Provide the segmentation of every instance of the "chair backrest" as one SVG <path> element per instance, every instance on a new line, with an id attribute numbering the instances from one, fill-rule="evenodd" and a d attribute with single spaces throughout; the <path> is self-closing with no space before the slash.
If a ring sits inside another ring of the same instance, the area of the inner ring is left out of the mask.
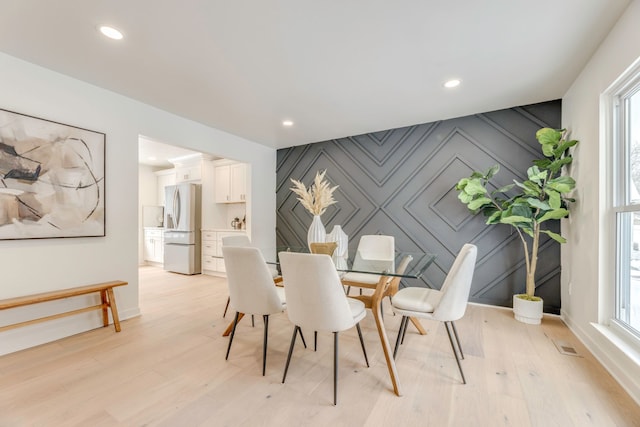
<path id="1" fill-rule="evenodd" d="M 477 246 L 470 244 L 465 244 L 460 251 L 446 277 L 441 289 L 442 296 L 433 314 L 434 318 L 441 321 L 454 321 L 459 319 L 464 315 L 468 301 L 472 279 L 474 273 L 477 254 Z"/>
<path id="2" fill-rule="evenodd" d="M 343 331 L 355 325 L 353 315 L 336 269 L 330 256 L 323 254 L 309 254 L 289 252 L 281 252 L 279 256 L 282 273 L 285 285 L 284 287 L 287 300 L 287 314 L 292 323 L 304 329 L 335 332 Z"/>
<path id="3" fill-rule="evenodd" d="M 357 251 L 353 263 L 353 269 L 366 271 L 367 270 L 378 270 L 382 271 L 386 269 L 392 272 L 394 271 L 395 251 L 395 241 L 393 236 L 381 235 L 362 235 L 359 241 Z"/>
<path id="4" fill-rule="evenodd" d="M 337 247 L 337 242 L 331 242 L 319 243 L 309 243 L 312 254 L 325 254 L 333 257 L 334 252 Z"/>
<path id="5" fill-rule="evenodd" d="M 251 246 L 251 241 L 247 235 L 242 234 L 240 235 L 226 236 L 222 238 L 222 245 L 225 246 L 238 247 L 242 247 Z"/>
<path id="6" fill-rule="evenodd" d="M 222 250 L 225 264 L 231 305 L 236 311 L 249 314 L 273 314 L 283 311 L 282 302 L 275 288 L 273 277 L 260 250 L 253 247 L 243 247 L 223 246 Z"/>

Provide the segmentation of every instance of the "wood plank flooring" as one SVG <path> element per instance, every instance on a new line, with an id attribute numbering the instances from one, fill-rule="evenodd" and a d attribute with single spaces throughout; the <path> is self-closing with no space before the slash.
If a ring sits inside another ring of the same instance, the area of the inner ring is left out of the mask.
<path id="1" fill-rule="evenodd" d="M 462 362 L 468 385 L 462 385 L 443 325 L 422 321 L 429 334 L 421 337 L 411 326 L 396 360 L 404 396 L 394 396 L 372 315 L 368 315 L 361 323 L 371 366 L 366 368 L 355 329 L 341 334 L 338 406 L 332 406 L 332 334 L 319 334 L 318 351 L 296 346 L 285 385 L 280 383 L 293 327 L 284 313 L 271 317 L 266 377 L 261 376 L 263 320 L 257 317 L 254 329 L 248 316 L 240 323 L 228 362 L 224 360 L 228 339 L 220 336 L 234 314 L 221 318 L 228 293 L 224 279 L 201 275 L 192 277 L 167 273 L 155 267 L 140 268 L 140 303 L 143 316 L 123 321 L 121 334 L 110 328 L 101 328 L 38 347 L 0 357 L 0 427 L 33 426 L 495 426 L 640 426 L 640 409 L 558 318 L 546 316 L 541 326 L 525 325 L 515 321 L 510 310 L 469 305 L 466 316 L 457 323 L 466 358 Z M 582 357 L 561 355 L 552 341 L 561 339 L 573 345 Z M 387 330 L 393 342 L 400 322 L 385 304 Z M 313 339 L 311 330 L 306 335 L 308 345 Z"/>

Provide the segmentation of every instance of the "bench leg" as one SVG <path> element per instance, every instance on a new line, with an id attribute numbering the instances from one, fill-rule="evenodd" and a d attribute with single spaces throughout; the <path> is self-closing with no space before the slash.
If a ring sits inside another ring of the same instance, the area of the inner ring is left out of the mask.
<path id="1" fill-rule="evenodd" d="M 106 290 L 105 290 L 100 291 L 100 292 L 102 308 L 103 324 L 104 327 L 107 327 L 109 324 L 108 311 L 109 303 L 108 303 Z"/>
<path id="2" fill-rule="evenodd" d="M 117 309 L 117 308 L 114 295 L 113 288 L 108 288 L 107 290 L 109 302 L 109 307 L 110 305 L 113 320 L 116 332 L 120 332 L 121 330 Z"/>

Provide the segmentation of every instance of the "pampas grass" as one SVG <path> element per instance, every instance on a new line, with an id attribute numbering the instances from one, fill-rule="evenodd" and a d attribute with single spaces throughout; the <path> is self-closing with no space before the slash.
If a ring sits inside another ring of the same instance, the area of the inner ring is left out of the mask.
<path id="1" fill-rule="evenodd" d="M 329 183 L 324 179 L 327 170 L 321 172 L 319 170 L 316 174 L 314 181 L 308 188 L 301 182 L 291 178 L 291 180 L 294 185 L 291 189 L 294 193 L 298 195 L 298 200 L 306 210 L 310 212 L 313 215 L 321 215 L 326 211 L 327 207 L 337 202 L 333 197 L 333 192 L 339 187 L 337 186 L 331 187 Z"/>

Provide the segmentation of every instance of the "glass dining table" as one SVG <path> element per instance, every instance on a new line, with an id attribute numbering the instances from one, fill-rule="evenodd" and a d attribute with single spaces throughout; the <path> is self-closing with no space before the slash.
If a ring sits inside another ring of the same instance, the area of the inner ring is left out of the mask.
<path id="1" fill-rule="evenodd" d="M 391 297 L 397 292 L 401 279 L 417 279 L 422 277 L 424 273 L 436 258 L 436 254 L 421 252 L 408 252 L 396 251 L 394 260 L 363 259 L 357 251 L 346 260 L 333 260 L 344 286 L 372 289 L 373 293 L 349 296 L 364 302 L 366 307 L 371 309 L 373 315 L 394 391 L 396 395 L 401 396 L 402 394 L 393 354 L 384 324 L 384 319 L 382 311 L 382 304 L 385 297 Z M 282 282 L 279 269 L 278 254 L 283 251 L 302 252 L 310 252 L 307 247 L 284 246 L 270 249 L 261 249 L 266 261 L 274 270 L 274 282 Z M 417 319 L 410 319 L 422 335 L 427 333 Z M 227 328 L 223 334 L 224 337 L 231 332 L 233 321 Z"/>

